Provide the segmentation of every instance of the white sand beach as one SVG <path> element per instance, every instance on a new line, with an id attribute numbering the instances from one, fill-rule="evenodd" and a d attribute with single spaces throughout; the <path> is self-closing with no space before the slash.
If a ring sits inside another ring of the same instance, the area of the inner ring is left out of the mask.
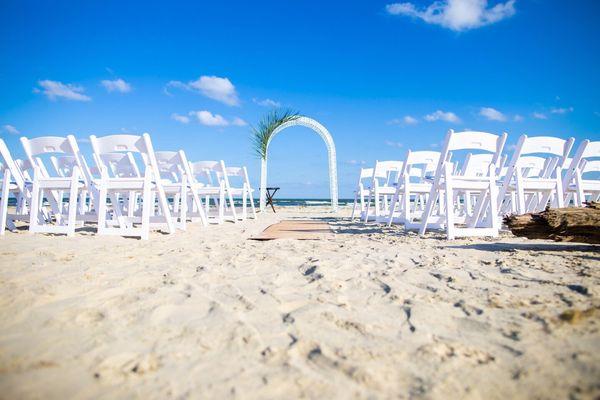
<path id="1" fill-rule="evenodd" d="M 291 208 L 262 214 L 258 220 L 203 228 L 197 223 L 171 236 L 153 233 L 148 241 L 78 232 L 74 238 L 8 232 L 0 241 L 0 397 L 5 399 L 128 398 L 160 399 L 213 398 L 251 399 L 256 398 L 489 398 L 597 398 L 600 394 L 600 254 L 598 247 L 519 239 L 505 233 L 500 239 L 446 240 L 443 233 L 429 233 L 425 239 L 400 228 L 350 222 L 347 208 L 335 215 L 322 210 Z M 254 241 L 247 238 L 283 218 L 328 220 L 336 232 L 331 239 L 306 241 L 292 240 Z"/>

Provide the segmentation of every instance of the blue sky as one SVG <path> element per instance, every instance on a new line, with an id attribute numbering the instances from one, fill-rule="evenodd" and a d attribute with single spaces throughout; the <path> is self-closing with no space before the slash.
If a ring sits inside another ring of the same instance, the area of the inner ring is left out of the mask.
<path id="1" fill-rule="evenodd" d="M 377 159 L 401 159 L 409 148 L 414 150 L 436 148 L 448 128 L 509 132 L 509 146 L 522 134 L 600 139 L 600 1 L 509 0 L 505 1 L 466 0 L 398 2 L 387 1 L 301 1 L 155 2 L 149 1 L 59 2 L 2 0 L 0 8 L 0 134 L 17 157 L 22 156 L 18 136 L 73 135 L 80 136 L 150 132 L 157 149 L 171 150 L 183 147 L 191 160 L 223 159 L 232 165 L 247 165 L 257 187 L 260 164 L 251 151 L 249 124 L 255 124 L 272 106 L 289 107 L 320 121 L 331 131 L 337 147 L 341 197 L 350 197 L 360 164 L 369 165 Z M 271 145 L 269 183 L 282 186 L 281 197 L 328 197 L 327 151 L 319 137 L 306 128 L 294 127 L 277 137 Z M 80 146 L 88 152 L 87 142 Z"/>

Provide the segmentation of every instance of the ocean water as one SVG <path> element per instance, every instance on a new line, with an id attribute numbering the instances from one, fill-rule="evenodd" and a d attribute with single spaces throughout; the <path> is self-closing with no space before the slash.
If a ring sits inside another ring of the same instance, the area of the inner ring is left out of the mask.
<path id="1" fill-rule="evenodd" d="M 303 206 L 308 207 L 325 206 L 329 206 L 331 203 L 330 199 L 284 199 L 286 198 L 278 199 L 277 198 L 273 200 L 276 207 L 292 206 L 296 207 Z M 338 207 L 352 206 L 353 202 L 353 199 L 338 199 Z M 16 206 L 16 198 L 9 198 L 9 206 Z M 241 206 L 241 199 L 235 198 L 234 202 L 237 206 Z M 254 199 L 255 205 L 257 208 L 259 205 L 259 199 Z M 64 198 L 65 203 L 68 203 L 68 199 Z"/>
<path id="2" fill-rule="evenodd" d="M 331 203 L 330 199 L 290 199 L 280 198 L 282 199 L 274 198 L 274 204 L 276 207 L 289 206 L 304 206 L 308 207 L 323 206 L 329 206 Z M 340 207 L 351 206 L 353 203 L 353 199 L 338 199 L 338 206 Z M 258 206 L 258 199 L 255 199 L 256 206 Z"/>

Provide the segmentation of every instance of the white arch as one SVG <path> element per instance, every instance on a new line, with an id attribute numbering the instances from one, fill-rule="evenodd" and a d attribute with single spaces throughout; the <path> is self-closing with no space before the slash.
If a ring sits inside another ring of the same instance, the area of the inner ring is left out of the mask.
<path id="1" fill-rule="evenodd" d="M 292 126 L 303 126 L 311 129 L 321 136 L 327 146 L 329 163 L 330 193 L 332 210 L 336 211 L 338 207 L 338 195 L 337 174 L 336 153 L 334 141 L 328 130 L 322 125 L 314 119 L 303 116 L 280 125 L 273 133 L 269 139 L 267 146 L 266 157 L 268 157 L 268 148 L 271 141 L 276 135 L 285 129 Z M 267 171 L 267 158 L 263 158 L 261 164 L 260 204 L 260 209 L 264 212 L 266 203 Z"/>

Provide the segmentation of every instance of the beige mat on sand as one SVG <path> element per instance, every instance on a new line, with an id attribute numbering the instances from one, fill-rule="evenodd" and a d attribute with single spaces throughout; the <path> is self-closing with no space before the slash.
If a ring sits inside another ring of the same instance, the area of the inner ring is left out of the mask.
<path id="1" fill-rule="evenodd" d="M 328 223 L 308 220 L 284 220 L 280 222 L 269 226 L 259 235 L 251 237 L 250 239 L 257 240 L 291 239 L 306 240 L 313 240 L 326 239 L 332 237 L 333 233 Z"/>

